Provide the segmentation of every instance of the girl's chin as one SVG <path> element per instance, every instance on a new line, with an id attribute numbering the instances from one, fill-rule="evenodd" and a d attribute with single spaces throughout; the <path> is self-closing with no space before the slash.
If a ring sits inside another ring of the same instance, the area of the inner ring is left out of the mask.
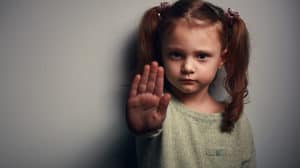
<path id="1" fill-rule="evenodd" d="M 181 93 L 186 94 L 191 94 L 197 92 L 197 89 L 193 87 L 190 87 L 185 86 L 181 87 L 180 89 L 178 89 Z"/>
<path id="2" fill-rule="evenodd" d="M 187 84 L 181 85 L 183 84 L 177 84 L 176 86 L 175 84 L 175 88 L 173 84 L 173 88 L 172 90 L 176 92 L 179 92 L 181 94 L 191 94 L 195 93 L 199 91 L 199 89 L 197 85 L 193 84 L 185 85 Z"/>

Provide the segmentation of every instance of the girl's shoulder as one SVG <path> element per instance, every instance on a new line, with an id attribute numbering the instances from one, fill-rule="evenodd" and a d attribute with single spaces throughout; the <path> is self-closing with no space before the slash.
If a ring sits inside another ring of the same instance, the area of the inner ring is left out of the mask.
<path id="1" fill-rule="evenodd" d="M 252 127 L 247 115 L 248 114 L 243 111 L 241 114 L 241 115 L 238 121 L 236 122 L 243 128 L 241 129 L 250 130 L 248 129 L 252 130 Z"/>
<path id="2" fill-rule="evenodd" d="M 243 112 L 238 122 L 239 122 L 239 138 L 242 150 L 246 151 L 248 152 L 245 152 L 246 157 L 251 159 L 253 163 L 251 163 L 252 165 L 255 161 L 255 155 L 256 151 L 255 146 L 253 132 L 251 124 L 246 113 L 244 112 Z"/>
<path id="3" fill-rule="evenodd" d="M 253 151 L 254 145 L 254 140 L 252 127 L 247 115 L 244 111 L 241 115 L 241 116 L 237 123 L 236 128 L 239 133 L 239 138 L 243 144 L 249 148 Z"/>

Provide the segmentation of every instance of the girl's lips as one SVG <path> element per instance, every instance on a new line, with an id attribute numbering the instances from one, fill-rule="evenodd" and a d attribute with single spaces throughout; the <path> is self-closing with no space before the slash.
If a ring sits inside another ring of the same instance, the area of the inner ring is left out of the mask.
<path id="1" fill-rule="evenodd" d="M 181 79 L 178 81 L 185 83 L 194 83 L 195 81 L 196 80 L 186 79 Z"/>
<path id="2" fill-rule="evenodd" d="M 189 79 L 180 79 L 180 81 L 193 81 L 195 80 Z"/>

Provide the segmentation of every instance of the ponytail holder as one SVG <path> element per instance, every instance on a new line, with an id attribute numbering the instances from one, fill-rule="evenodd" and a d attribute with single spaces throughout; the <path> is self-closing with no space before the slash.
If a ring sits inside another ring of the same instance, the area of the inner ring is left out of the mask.
<path id="1" fill-rule="evenodd" d="M 161 2 L 159 8 L 158 6 L 159 10 L 158 8 L 158 13 L 157 14 L 160 19 L 162 17 L 162 13 L 164 12 L 166 8 L 170 7 L 170 4 L 167 2 Z"/>
<path id="2" fill-rule="evenodd" d="M 232 26 L 234 24 L 234 20 L 239 18 L 240 14 L 239 16 L 239 12 L 235 11 L 232 11 L 229 7 L 228 9 L 225 13 L 225 15 L 227 19 L 229 22 L 230 26 Z"/>

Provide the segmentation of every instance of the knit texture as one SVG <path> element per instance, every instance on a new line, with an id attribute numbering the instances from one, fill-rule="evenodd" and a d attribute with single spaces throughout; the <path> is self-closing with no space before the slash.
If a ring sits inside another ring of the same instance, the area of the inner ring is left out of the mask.
<path id="1" fill-rule="evenodd" d="M 255 150 L 251 126 L 244 112 L 236 123 L 232 133 L 221 133 L 220 130 L 221 119 L 222 119 L 221 113 L 201 113 L 192 110 L 173 97 L 172 97 L 167 110 L 167 115 L 162 127 L 162 131 L 154 136 L 147 134 L 147 136 L 136 136 L 136 148 L 138 167 L 141 168 L 201 168 L 199 167 L 208 168 L 255 168 L 256 166 Z"/>

